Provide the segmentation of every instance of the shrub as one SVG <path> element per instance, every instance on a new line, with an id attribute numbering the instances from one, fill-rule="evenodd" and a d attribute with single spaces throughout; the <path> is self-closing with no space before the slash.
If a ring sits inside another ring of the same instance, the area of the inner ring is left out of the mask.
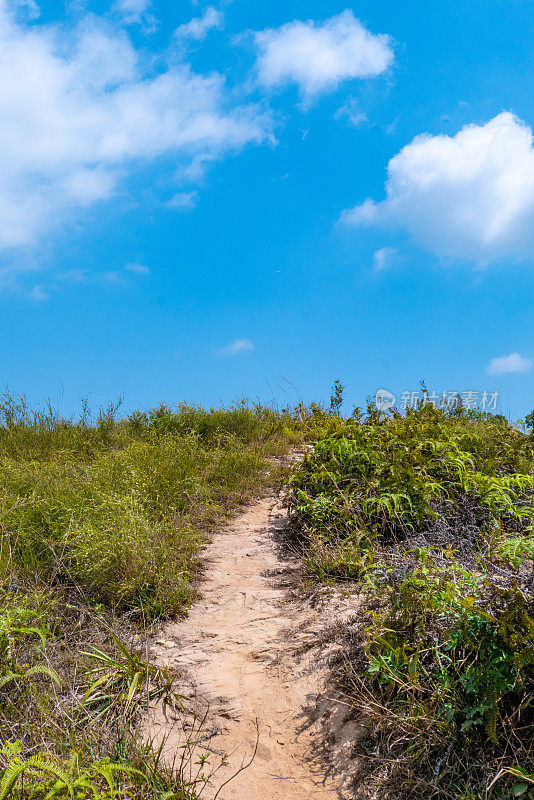
<path id="1" fill-rule="evenodd" d="M 534 761 L 531 727 L 534 723 L 534 599 L 532 593 L 534 454 L 534 439 L 500 416 L 465 411 L 460 405 L 445 411 L 423 403 L 416 409 L 384 415 L 371 406 L 365 419 L 359 413 L 322 430 L 322 436 L 288 481 L 286 500 L 308 567 L 320 580 L 352 579 L 359 594 L 360 619 L 340 638 L 345 650 L 338 686 L 354 695 L 355 709 L 364 709 L 373 733 L 364 753 L 368 770 L 383 776 L 376 790 L 385 798 L 427 797 L 486 798 L 490 783 L 498 773 L 501 794 L 518 790 L 513 776 L 527 775 L 519 786 L 526 797 Z M 358 779 L 365 785 L 364 766 Z"/>

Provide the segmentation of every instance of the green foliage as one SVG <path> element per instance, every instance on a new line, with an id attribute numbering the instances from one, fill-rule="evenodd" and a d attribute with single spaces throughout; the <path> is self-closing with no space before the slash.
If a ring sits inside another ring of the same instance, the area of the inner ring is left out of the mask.
<path id="1" fill-rule="evenodd" d="M 3 603 L 0 607 L 0 703 L 4 692 L 12 693 L 14 683 L 20 691 L 29 690 L 28 682 L 35 676 L 44 677 L 59 685 L 61 681 L 56 671 L 47 664 L 45 658 L 45 651 L 47 632 L 44 626 L 39 623 L 36 610 L 18 605 L 8 596 L 3 598 Z"/>
<path id="2" fill-rule="evenodd" d="M 143 777 L 141 772 L 130 765 L 115 763 L 106 758 L 85 766 L 80 764 L 78 754 L 74 753 L 66 763 L 52 753 L 40 753 L 25 759 L 23 755 L 23 746 L 19 740 L 12 743 L 6 743 L 0 751 L 0 800 L 8 798 L 47 798 L 64 797 L 73 800 L 85 800 L 89 798 L 93 800 L 110 800 L 125 793 L 124 778 Z"/>
<path id="3" fill-rule="evenodd" d="M 191 581 L 204 531 L 269 479 L 266 457 L 281 453 L 290 446 L 292 418 L 287 412 L 240 403 L 227 409 L 204 410 L 196 406 L 180 405 L 175 411 L 165 405 L 147 413 L 135 413 L 121 420 L 115 419 L 116 405 L 101 412 L 93 423 L 86 408 L 79 420 L 63 420 L 51 411 L 31 413 L 23 402 L 5 398 L 0 405 L 0 566 L 26 580 L 37 574 L 41 580 L 79 585 L 96 601 L 154 616 L 181 610 L 191 599 Z"/>
<path id="4" fill-rule="evenodd" d="M 343 402 L 343 397 L 344 391 L 346 387 L 342 384 L 340 380 L 336 379 L 333 383 L 330 398 L 330 412 L 333 414 L 339 415 Z"/>
<path id="5" fill-rule="evenodd" d="M 147 704 L 161 701 L 176 714 L 183 710 L 182 699 L 174 690 L 175 672 L 158 667 L 142 658 L 138 650 L 127 646 L 112 632 L 99 648 L 90 644 L 88 651 L 77 647 L 75 633 L 79 627 L 80 619 L 70 628 L 64 615 L 70 609 L 82 611 L 82 619 L 99 622 L 93 611 L 63 603 L 50 592 L 24 592 L 18 590 L 0 595 L 0 733 L 3 743 L 0 753 L 0 798 L 40 798 L 67 797 L 71 800 L 111 800 L 118 796 L 149 798 L 164 796 L 178 800 L 194 800 L 205 785 L 209 774 L 202 752 L 193 764 L 192 751 L 184 753 L 175 770 L 161 766 L 158 754 L 147 744 L 140 749 L 138 731 L 140 712 Z M 82 639 L 99 632 L 86 624 L 81 632 Z"/>
<path id="6" fill-rule="evenodd" d="M 532 440 L 513 429 L 491 419 L 480 419 L 475 423 L 464 417 L 444 413 L 428 405 L 404 417 L 398 415 L 363 424 L 357 419 L 350 419 L 334 433 L 321 439 L 290 480 L 288 500 L 294 523 L 304 531 L 328 530 L 349 533 L 355 530 L 365 531 L 369 540 L 387 541 L 389 537 L 402 537 L 436 517 L 437 500 L 456 508 L 466 494 L 476 501 L 480 523 L 490 526 L 513 521 L 522 524 L 534 519 L 532 499 L 534 485 Z"/>
<path id="7" fill-rule="evenodd" d="M 127 718 L 141 703 L 147 706 L 159 699 L 181 704 L 181 697 L 173 690 L 174 676 L 168 671 L 143 660 L 139 652 L 127 649 L 119 639 L 112 634 L 112 640 L 117 650 L 117 655 L 110 655 L 95 647 L 88 652 L 82 652 L 81 656 L 86 656 L 97 664 L 88 669 L 87 674 L 93 681 L 82 698 L 81 705 L 90 708 L 91 713 L 99 716 L 119 713 Z"/>
<path id="8" fill-rule="evenodd" d="M 496 544 L 494 553 L 496 557 L 513 565 L 516 569 L 526 560 L 534 560 L 534 535 L 529 528 L 526 533 L 518 536 L 512 535 L 506 536 L 500 539 Z"/>
<path id="9" fill-rule="evenodd" d="M 534 439 L 502 417 L 467 411 L 459 403 L 444 412 L 423 401 L 418 408 L 386 415 L 370 405 L 364 419 L 360 411 L 330 427 L 318 423 L 316 444 L 288 481 L 286 500 L 309 570 L 322 580 L 355 580 L 360 615 L 367 619 L 359 641 L 352 630 L 345 640 L 343 691 L 355 694 L 355 709 L 365 708 L 376 737 L 374 747 L 384 753 L 374 770 L 391 770 L 391 781 L 383 790 L 383 797 L 487 797 L 487 774 L 503 774 L 504 791 L 528 798 L 530 779 L 510 783 L 518 762 L 527 776 L 534 766 L 534 749 L 530 731 L 534 722 L 534 601 L 530 576 L 534 551 Z M 437 787 L 442 762 L 448 763 Z"/>
<path id="10" fill-rule="evenodd" d="M 447 724 L 452 725 L 451 736 L 456 731 L 485 734 L 490 743 L 498 744 L 497 728 L 500 719 L 513 710 L 522 691 L 528 696 L 533 687 L 534 647 L 534 622 L 530 616 L 524 595 L 518 591 L 501 591 L 500 610 L 493 617 L 478 605 L 475 597 L 469 594 L 477 586 L 462 580 L 451 580 L 442 572 L 421 565 L 395 589 L 380 612 L 375 613 L 372 626 L 367 629 L 368 674 L 381 684 L 394 688 L 394 706 L 424 708 L 425 717 L 431 712 L 442 729 Z"/>

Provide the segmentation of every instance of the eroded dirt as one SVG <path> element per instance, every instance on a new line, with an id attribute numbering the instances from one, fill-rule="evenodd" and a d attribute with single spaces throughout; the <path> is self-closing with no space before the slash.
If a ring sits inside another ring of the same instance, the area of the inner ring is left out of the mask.
<path id="1" fill-rule="evenodd" d="M 272 497 L 256 501 L 217 534 L 205 552 L 206 570 L 200 598 L 186 619 L 166 624 L 154 644 L 153 653 L 159 662 L 184 669 L 196 719 L 156 708 L 151 715 L 148 732 L 158 746 L 163 742 L 163 756 L 168 763 L 179 759 L 186 738 L 199 739 L 198 752 L 209 752 L 212 771 L 220 763 L 220 755 L 228 753 L 228 761 L 216 771 L 202 796 L 222 800 L 306 800 L 310 798 L 340 798 L 340 773 L 346 773 L 358 731 L 350 717 L 350 708 L 325 693 L 329 649 L 321 635 L 324 628 L 354 612 L 354 601 L 330 600 L 327 614 L 323 603 L 312 605 L 291 595 L 289 588 L 302 579 L 299 560 L 282 546 L 286 516 Z M 228 783 L 228 779 L 252 759 L 252 763 Z M 203 719 L 200 732 L 194 727 Z"/>

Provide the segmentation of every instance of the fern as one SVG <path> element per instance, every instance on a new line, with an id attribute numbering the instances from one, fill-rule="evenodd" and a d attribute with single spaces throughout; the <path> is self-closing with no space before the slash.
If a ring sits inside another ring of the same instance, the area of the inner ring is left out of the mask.
<path id="1" fill-rule="evenodd" d="M 26 759 L 22 757 L 22 747 L 20 741 L 4 745 L 1 752 L 6 761 L 0 781 L 0 800 L 5 800 L 18 793 L 19 783 L 24 782 L 24 788 L 30 798 L 37 795 L 47 800 L 60 796 L 67 796 L 72 800 L 83 800 L 89 795 L 100 800 L 111 800 L 124 792 L 116 786 L 115 776 L 120 775 L 131 778 L 139 778 L 146 782 L 147 778 L 141 771 L 131 765 L 112 762 L 108 759 L 102 759 L 86 766 L 78 767 L 78 754 L 73 753 L 66 763 L 62 763 L 57 756 L 43 752 Z"/>

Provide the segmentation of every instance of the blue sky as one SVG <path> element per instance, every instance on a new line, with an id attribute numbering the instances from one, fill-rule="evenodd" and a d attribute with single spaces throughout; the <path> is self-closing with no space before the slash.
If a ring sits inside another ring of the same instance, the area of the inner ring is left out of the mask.
<path id="1" fill-rule="evenodd" d="M 123 393 L 128 408 L 151 406 L 162 401 L 229 402 L 243 395 L 281 402 L 326 400 L 334 377 L 347 384 L 347 411 L 382 387 L 396 394 L 417 389 L 421 378 L 435 391 L 499 391 L 501 412 L 519 416 L 534 407 L 534 146 L 534 7 L 517 0 L 454 0 L 442 3 L 388 2 L 335 3 L 316 0 L 261 3 L 239 0 L 218 4 L 132 0 L 69 2 L 0 1 L 0 148 L 0 304 L 3 345 L 0 378 L 13 392 L 25 392 L 34 403 L 48 396 L 70 414 L 84 396 L 96 407 Z"/>

